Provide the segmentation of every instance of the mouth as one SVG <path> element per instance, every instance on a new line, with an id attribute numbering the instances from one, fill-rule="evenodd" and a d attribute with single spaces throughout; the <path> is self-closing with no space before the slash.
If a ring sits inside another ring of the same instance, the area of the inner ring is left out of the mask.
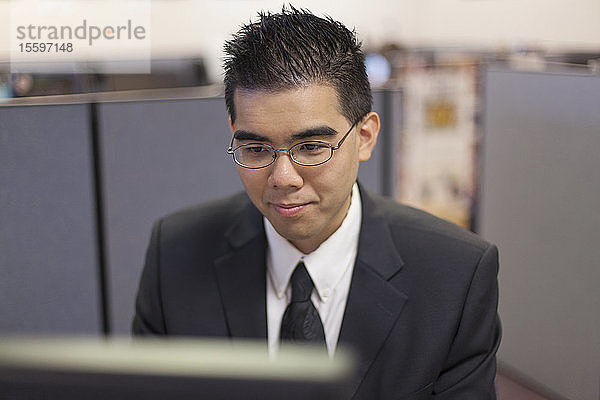
<path id="1" fill-rule="evenodd" d="M 303 211 L 310 203 L 296 204 L 288 204 L 284 203 L 278 204 L 272 203 L 271 205 L 278 214 L 284 217 L 292 217 L 297 215 Z"/>

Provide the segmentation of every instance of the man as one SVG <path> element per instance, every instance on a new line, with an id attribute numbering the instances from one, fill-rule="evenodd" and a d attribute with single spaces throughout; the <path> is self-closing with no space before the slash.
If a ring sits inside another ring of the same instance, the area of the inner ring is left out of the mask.
<path id="1" fill-rule="evenodd" d="M 495 353 L 499 343 L 499 325 L 497 317 L 497 249 L 475 235 L 425 213 L 370 194 L 356 183 L 359 162 L 369 159 L 377 139 L 380 124 L 378 115 L 371 111 L 371 95 L 360 45 L 353 34 L 340 23 L 291 8 L 278 14 L 260 14 L 260 21 L 245 26 L 226 45 L 225 77 L 226 101 L 233 133 L 230 150 L 246 193 L 179 212 L 161 220 L 154 227 L 137 299 L 133 330 L 137 334 L 181 335 L 265 339 L 271 353 L 276 353 L 281 341 L 319 341 L 333 357 L 338 346 L 352 346 L 360 356 L 359 370 L 351 389 L 355 399 L 494 399 Z"/>

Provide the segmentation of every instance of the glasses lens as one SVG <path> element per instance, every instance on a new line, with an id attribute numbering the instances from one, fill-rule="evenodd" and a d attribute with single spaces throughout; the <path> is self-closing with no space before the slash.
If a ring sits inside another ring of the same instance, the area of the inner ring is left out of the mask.
<path id="1" fill-rule="evenodd" d="M 332 155 L 332 149 L 330 145 L 324 142 L 311 141 L 299 143 L 290 149 L 290 153 L 293 159 L 297 162 L 304 165 L 317 165 L 328 161 Z"/>
<path id="2" fill-rule="evenodd" d="M 260 144 L 248 144 L 239 147 L 235 150 L 234 155 L 236 161 L 244 166 L 252 168 L 257 168 L 265 166 L 272 162 L 274 155 L 273 149 L 268 146 Z"/>

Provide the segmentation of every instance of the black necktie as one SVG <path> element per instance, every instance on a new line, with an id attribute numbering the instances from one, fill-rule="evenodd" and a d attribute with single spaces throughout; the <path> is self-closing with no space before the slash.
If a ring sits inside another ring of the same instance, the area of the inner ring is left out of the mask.
<path id="1" fill-rule="evenodd" d="M 313 283 L 303 262 L 300 262 L 296 267 L 290 279 L 292 291 L 291 301 L 286 309 L 282 320 L 280 337 L 282 341 L 287 341 L 293 343 L 303 343 L 308 342 L 321 343 L 325 346 L 325 340 L 324 329 L 319 315 L 310 298 L 313 288 Z"/>

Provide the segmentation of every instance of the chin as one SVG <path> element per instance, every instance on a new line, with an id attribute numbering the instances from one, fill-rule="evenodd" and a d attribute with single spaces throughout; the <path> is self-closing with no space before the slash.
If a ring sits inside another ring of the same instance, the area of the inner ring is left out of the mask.
<path id="1" fill-rule="evenodd" d="M 314 236 L 314 232 L 306 227 L 298 226 L 289 226 L 291 225 L 295 225 L 289 222 L 285 222 L 276 225 L 271 222 L 279 234 L 286 239 L 290 241 L 302 241 L 310 239 Z"/>

